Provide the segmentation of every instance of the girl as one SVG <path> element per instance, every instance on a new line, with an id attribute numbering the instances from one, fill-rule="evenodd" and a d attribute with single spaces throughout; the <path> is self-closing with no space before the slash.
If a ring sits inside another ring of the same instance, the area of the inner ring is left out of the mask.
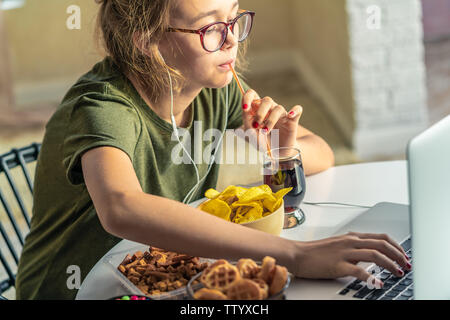
<path id="1" fill-rule="evenodd" d="M 242 96 L 233 79 L 229 64 L 236 64 L 238 44 L 249 35 L 254 13 L 240 9 L 237 0 L 102 0 L 98 21 L 108 56 L 85 75 L 70 89 L 47 126 L 36 171 L 32 226 L 20 260 L 16 287 L 18 299 L 74 298 L 77 290 L 70 290 L 66 284 L 68 266 L 79 266 L 83 280 L 92 267 L 105 253 L 123 238 L 196 256 L 237 260 L 243 257 L 260 260 L 267 255 L 274 257 L 298 277 L 315 278 L 333 278 L 351 275 L 365 281 L 370 275 L 355 264 L 360 261 L 372 261 L 400 276 L 402 271 L 394 263 L 408 269 L 408 261 L 401 247 L 386 235 L 354 233 L 313 242 L 292 241 L 228 222 L 181 203 L 202 198 L 206 190 L 216 185 L 219 165 L 213 164 L 208 174 L 208 164 L 197 164 L 199 177 L 206 176 L 197 187 L 197 171 L 192 164 L 173 164 L 170 151 L 180 144 L 174 137 L 174 127 L 183 128 L 193 135 L 193 121 L 201 121 L 203 128 L 261 130 L 268 135 L 274 128 L 279 130 L 280 146 L 293 146 L 301 148 L 306 175 L 328 169 L 334 162 L 333 153 L 325 141 L 298 124 L 302 111 L 298 105 L 288 111 L 268 97 L 261 99 L 257 93 L 250 89 Z"/>

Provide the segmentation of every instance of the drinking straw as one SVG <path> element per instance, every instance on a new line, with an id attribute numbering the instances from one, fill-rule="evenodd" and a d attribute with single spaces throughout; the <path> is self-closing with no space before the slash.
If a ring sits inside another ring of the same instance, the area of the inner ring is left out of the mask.
<path id="1" fill-rule="evenodd" d="M 237 74 L 234 69 L 231 63 L 229 65 L 237 84 L 243 96 L 245 94 L 244 90 L 237 75 Z"/>
<path id="2" fill-rule="evenodd" d="M 231 63 L 229 65 L 232 72 L 235 80 L 243 96 L 245 93 L 238 77 L 237 74 L 234 69 Z M 266 145 L 268 153 L 270 157 L 271 159 L 272 157 L 271 149 L 269 143 L 269 142 L 266 136 Z M 254 115 L 253 111 L 252 114 L 253 115 Z M 259 129 L 258 130 L 259 132 Z"/>

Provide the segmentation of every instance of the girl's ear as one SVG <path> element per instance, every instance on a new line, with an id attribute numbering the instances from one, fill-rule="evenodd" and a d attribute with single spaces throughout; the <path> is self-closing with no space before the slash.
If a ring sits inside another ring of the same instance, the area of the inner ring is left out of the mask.
<path id="1" fill-rule="evenodd" d="M 142 35 L 143 34 L 139 32 L 135 32 L 133 35 L 132 40 L 133 38 L 133 43 L 140 52 L 145 55 L 149 55 L 151 50 L 150 49 L 150 43 L 148 39 Z"/>

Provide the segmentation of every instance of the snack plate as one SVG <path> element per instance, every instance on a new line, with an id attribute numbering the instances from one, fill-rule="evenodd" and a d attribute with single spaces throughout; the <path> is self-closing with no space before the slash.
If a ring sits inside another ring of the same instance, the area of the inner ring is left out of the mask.
<path id="1" fill-rule="evenodd" d="M 197 284 L 192 286 L 192 282 L 200 277 L 203 272 L 203 271 L 192 277 L 188 283 L 186 288 L 187 292 L 187 299 L 191 300 L 195 300 L 194 295 L 194 293 L 198 290 L 205 287 L 202 283 Z M 281 300 L 285 299 L 284 293 L 285 293 L 287 288 L 289 287 L 291 280 L 293 276 L 289 271 L 288 273 L 288 277 L 284 286 L 279 292 L 265 299 L 266 300 Z M 229 263 L 236 266 L 237 262 L 233 261 Z M 261 263 L 260 262 L 256 262 L 260 267 Z"/>
<path id="2" fill-rule="evenodd" d="M 121 285 L 125 291 L 125 294 L 129 295 L 146 296 L 153 300 L 180 300 L 187 299 L 188 297 L 186 289 L 186 286 L 173 290 L 169 292 L 158 295 L 146 295 L 138 288 L 125 276 L 120 272 L 117 268 L 126 256 L 128 254 L 133 255 L 136 251 L 140 251 L 144 252 L 149 250 L 149 246 L 145 245 L 139 245 L 116 253 L 105 256 L 102 261 L 112 272 L 116 278 L 116 279 L 120 281 Z M 211 259 L 200 258 L 200 263 L 207 262 L 211 263 L 217 260 Z M 196 290 L 198 286 L 202 284 L 200 284 L 194 286 Z"/>

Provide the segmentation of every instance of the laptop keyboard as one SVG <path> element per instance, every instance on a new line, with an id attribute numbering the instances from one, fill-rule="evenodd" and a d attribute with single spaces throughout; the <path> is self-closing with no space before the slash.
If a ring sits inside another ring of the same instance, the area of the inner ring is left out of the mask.
<path id="1" fill-rule="evenodd" d="M 338 293 L 344 295 L 351 293 L 356 298 L 367 300 L 413 300 L 413 271 L 404 270 L 404 276 L 399 278 L 394 275 L 389 271 L 378 266 L 371 270 L 377 270 L 377 273 L 372 272 L 375 277 L 384 282 L 383 288 L 379 289 L 371 289 L 365 285 L 365 283 L 359 280 L 356 280 Z M 407 238 L 401 245 L 412 262 L 411 247 L 411 238 Z"/>

